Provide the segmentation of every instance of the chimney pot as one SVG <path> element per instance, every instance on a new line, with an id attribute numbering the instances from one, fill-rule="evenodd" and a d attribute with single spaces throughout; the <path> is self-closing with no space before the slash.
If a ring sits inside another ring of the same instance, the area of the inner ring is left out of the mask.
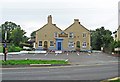
<path id="1" fill-rule="evenodd" d="M 80 23 L 79 20 L 80 19 L 74 19 L 75 24 L 76 23 Z"/>
<path id="2" fill-rule="evenodd" d="M 50 14 L 48 17 L 48 23 L 52 24 L 52 16 Z"/>

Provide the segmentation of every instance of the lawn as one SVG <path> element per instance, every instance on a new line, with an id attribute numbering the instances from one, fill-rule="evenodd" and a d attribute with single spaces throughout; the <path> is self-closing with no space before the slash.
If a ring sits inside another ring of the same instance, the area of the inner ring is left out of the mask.
<path id="1" fill-rule="evenodd" d="M 2 65 L 24 65 L 37 64 L 68 64 L 68 61 L 60 60 L 9 60 L 5 61 L 1 60 L 0 63 L 2 63 Z"/>

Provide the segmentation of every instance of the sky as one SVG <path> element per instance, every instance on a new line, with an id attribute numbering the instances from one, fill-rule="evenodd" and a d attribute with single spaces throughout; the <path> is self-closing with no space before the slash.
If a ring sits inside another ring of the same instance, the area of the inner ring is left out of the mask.
<path id="1" fill-rule="evenodd" d="M 20 27 L 28 33 L 26 35 L 29 37 L 32 32 L 39 29 L 40 28 L 47 23 L 47 19 L 48 15 L 52 15 L 53 21 L 53 23 L 63 30 L 67 28 L 69 26 L 74 22 L 74 19 L 79 19 L 80 23 L 88 29 L 90 30 L 94 30 L 103 26 L 107 29 L 111 30 L 113 33 L 118 27 L 118 3 L 120 0 L 0 0 L 0 24 L 2 24 L 6 21 L 10 21 L 16 23 L 16 24 L 22 26 Z"/>

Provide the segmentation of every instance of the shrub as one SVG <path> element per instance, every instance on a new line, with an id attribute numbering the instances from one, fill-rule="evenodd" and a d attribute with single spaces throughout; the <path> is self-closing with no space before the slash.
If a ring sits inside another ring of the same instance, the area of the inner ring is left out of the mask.
<path id="1" fill-rule="evenodd" d="M 22 50 L 23 49 L 19 47 L 14 45 L 12 45 L 8 47 L 8 52 L 18 52 Z"/>

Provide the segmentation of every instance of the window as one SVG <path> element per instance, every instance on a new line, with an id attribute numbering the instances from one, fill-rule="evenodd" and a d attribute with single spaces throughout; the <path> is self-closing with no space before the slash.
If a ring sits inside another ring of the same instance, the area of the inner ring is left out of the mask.
<path id="1" fill-rule="evenodd" d="M 39 46 L 42 46 L 42 41 L 39 41 Z"/>
<path id="2" fill-rule="evenodd" d="M 87 44 L 86 42 L 83 42 L 82 47 L 85 48 L 86 48 Z"/>
<path id="3" fill-rule="evenodd" d="M 68 42 L 68 46 L 69 48 L 73 48 L 74 46 L 74 42 Z"/>
<path id="4" fill-rule="evenodd" d="M 86 33 L 83 33 L 83 38 L 87 37 L 86 36 Z"/>
<path id="5" fill-rule="evenodd" d="M 73 32 L 70 32 L 69 34 L 69 38 L 73 38 L 74 36 L 73 37 Z"/>
<path id="6" fill-rule="evenodd" d="M 57 32 L 55 32 L 54 35 L 55 38 L 59 37 L 58 36 Z"/>
<path id="7" fill-rule="evenodd" d="M 54 41 L 50 41 L 50 46 L 54 46 Z"/>

